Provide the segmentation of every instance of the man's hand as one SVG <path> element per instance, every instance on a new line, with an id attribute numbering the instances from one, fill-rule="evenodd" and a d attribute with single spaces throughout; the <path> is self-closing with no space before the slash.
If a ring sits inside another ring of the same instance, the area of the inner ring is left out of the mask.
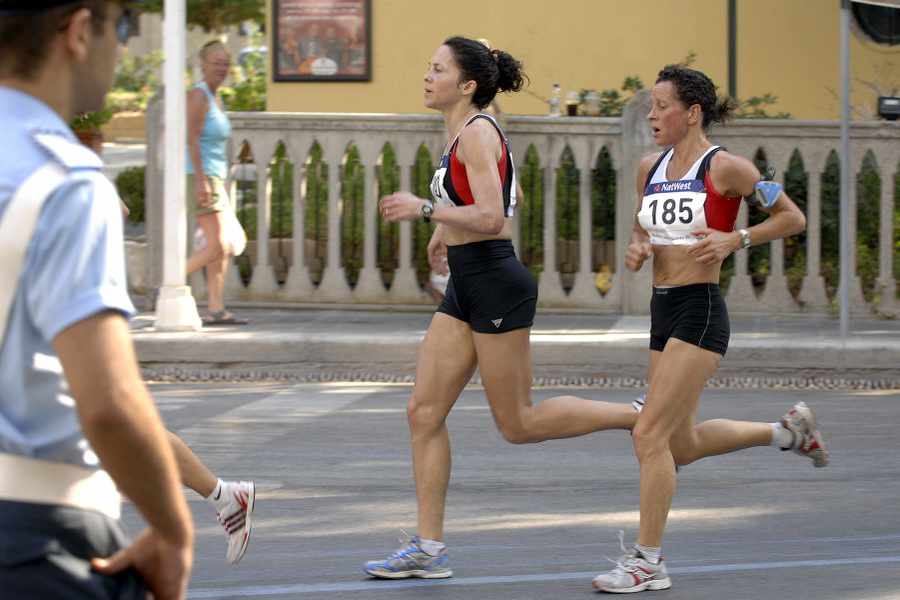
<path id="1" fill-rule="evenodd" d="M 96 571 L 105 575 L 113 575 L 132 567 L 137 570 L 156 600 L 181 600 L 185 598 L 192 565 L 193 553 L 190 542 L 186 546 L 170 543 L 151 528 L 146 528 L 131 545 L 108 558 L 96 558 L 92 560 L 92 566 Z"/>
<path id="2" fill-rule="evenodd" d="M 633 241 L 626 247 L 625 260 L 625 267 L 632 271 L 639 271 L 646 259 L 652 255 L 652 248 L 649 241 Z"/>
<path id="3" fill-rule="evenodd" d="M 693 257 L 699 264 L 710 265 L 723 261 L 726 257 L 737 249 L 739 245 L 739 234 L 735 232 L 726 233 L 718 230 L 706 228 L 695 231 L 693 235 L 702 238 L 700 242 L 693 245 L 688 249 L 687 254 Z"/>

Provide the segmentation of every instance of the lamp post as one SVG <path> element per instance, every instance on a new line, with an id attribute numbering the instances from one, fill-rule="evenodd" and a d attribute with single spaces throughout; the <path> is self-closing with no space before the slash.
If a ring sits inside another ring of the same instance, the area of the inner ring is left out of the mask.
<path id="1" fill-rule="evenodd" d="M 165 0 L 164 35 L 165 64 L 164 69 L 165 94 L 164 115 L 164 155 L 163 262 L 162 285 L 156 307 L 156 329 L 163 331 L 198 330 L 202 325 L 190 287 L 186 285 L 186 268 L 187 226 L 185 197 L 186 105 L 184 79 L 184 69 L 186 54 L 186 15 L 185 0 Z"/>

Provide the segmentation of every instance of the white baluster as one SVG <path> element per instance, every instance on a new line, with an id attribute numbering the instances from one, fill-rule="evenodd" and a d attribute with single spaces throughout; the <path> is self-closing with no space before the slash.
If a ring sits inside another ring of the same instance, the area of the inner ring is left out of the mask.
<path id="1" fill-rule="evenodd" d="M 426 301 L 425 296 L 418 283 L 413 265 L 412 246 L 412 222 L 404 221 L 399 224 L 400 241 L 399 246 L 399 263 L 388 294 L 392 302 L 401 303 L 422 303 Z M 396 146 L 398 163 L 400 167 L 401 177 L 401 189 L 411 191 L 413 187 L 414 177 L 415 154 L 417 147 L 415 140 L 404 139 Z"/>
<path id="2" fill-rule="evenodd" d="M 341 230 L 340 226 L 342 211 L 342 202 L 340 196 L 340 169 L 346 146 L 346 140 L 338 136 L 332 136 L 326 140 L 324 153 L 328 166 L 328 231 L 326 265 L 322 280 L 315 294 L 315 298 L 320 301 L 349 302 L 352 294 L 351 289 L 346 278 L 346 274 L 341 262 Z"/>
<path id="3" fill-rule="evenodd" d="M 557 209 L 556 186 L 557 173 L 559 166 L 559 145 L 556 139 L 551 139 L 546 146 L 546 151 L 542 156 L 542 163 L 544 191 L 543 203 L 544 215 L 543 248 L 543 267 L 539 277 L 539 306 L 556 306 L 565 305 L 567 300 L 561 281 L 557 265 L 556 252 L 557 230 L 556 215 Z"/>
<path id="4" fill-rule="evenodd" d="M 387 297 L 387 292 L 383 284 L 377 264 L 376 250 L 378 233 L 376 219 L 378 207 L 376 166 L 378 154 L 378 148 L 376 143 L 370 141 L 360 142 L 361 160 L 365 174 L 364 227 L 364 251 L 363 266 L 360 272 L 358 281 L 353 293 L 355 300 L 361 302 L 384 302 Z"/>
<path id="5" fill-rule="evenodd" d="M 315 290 L 306 261 L 305 242 L 305 217 L 307 204 L 306 199 L 301 192 L 303 187 L 303 181 L 302 172 L 308 158 L 309 149 L 314 140 L 306 136 L 298 136 L 291 140 L 288 146 L 288 153 L 294 166 L 293 171 L 293 179 L 291 188 L 293 212 L 292 217 L 292 263 L 282 292 L 284 299 L 295 301 L 311 301 Z"/>
<path id="6" fill-rule="evenodd" d="M 591 203 L 592 183 L 592 159 L 594 155 L 594 148 L 587 137 L 578 140 L 580 144 L 576 156 L 580 175 L 579 196 L 579 265 L 574 284 L 568 298 L 569 302 L 574 306 L 583 307 L 596 306 L 600 296 L 596 288 L 592 257 L 592 207 Z"/>
<path id="7" fill-rule="evenodd" d="M 269 250 L 271 211 L 271 198 L 272 186 L 269 174 L 269 167 L 275 148 L 274 140 L 265 139 L 253 142 L 253 148 L 257 173 L 257 261 L 253 268 L 253 272 L 250 284 L 250 289 L 254 298 L 265 299 L 273 299 L 279 291 L 273 268 L 270 263 Z"/>
<path id="8" fill-rule="evenodd" d="M 814 313 L 823 314 L 828 312 L 830 305 L 825 286 L 825 280 L 821 273 L 821 242 L 822 238 L 821 223 L 822 208 L 821 199 L 821 182 L 824 169 L 824 154 L 818 157 L 812 155 L 807 158 L 810 168 L 808 172 L 807 195 L 807 225 L 806 272 L 801 289 L 800 296 L 805 311 Z"/>

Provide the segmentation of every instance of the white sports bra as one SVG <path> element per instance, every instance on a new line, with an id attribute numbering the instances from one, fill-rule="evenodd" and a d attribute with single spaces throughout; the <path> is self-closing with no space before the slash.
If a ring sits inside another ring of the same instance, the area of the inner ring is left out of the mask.
<path id="1" fill-rule="evenodd" d="M 715 153 L 721 150 L 721 146 L 713 146 L 697 159 L 685 175 L 680 180 L 670 181 L 666 178 L 667 168 L 673 154 L 673 148 L 666 150 L 648 174 L 638 218 L 640 226 L 649 234 L 651 245 L 693 245 L 701 240 L 693 234 L 698 230 L 713 228 L 725 231 L 732 231 L 741 199 L 725 198 L 715 191 L 707 180 L 710 162 Z"/>

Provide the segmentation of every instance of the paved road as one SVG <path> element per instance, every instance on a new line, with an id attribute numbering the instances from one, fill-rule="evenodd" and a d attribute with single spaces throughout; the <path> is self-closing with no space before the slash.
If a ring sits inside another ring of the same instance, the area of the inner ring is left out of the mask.
<path id="1" fill-rule="evenodd" d="M 254 533 L 247 556 L 236 568 L 225 564 L 225 540 L 207 505 L 188 491 L 198 528 L 197 553 L 190 598 L 364 598 L 371 600 L 412 597 L 509 599 L 590 597 L 590 577 L 608 565 L 603 555 L 618 555 L 616 532 L 623 528 L 632 542 L 636 533 L 637 470 L 627 434 L 614 432 L 532 446 L 509 446 L 495 432 L 480 389 L 466 390 L 449 421 L 455 452 L 446 531 L 456 577 L 452 580 L 384 582 L 365 579 L 359 567 L 367 559 L 380 558 L 395 547 L 400 528 L 414 530 L 414 503 L 404 411 L 409 386 L 314 384 L 291 385 L 159 384 L 151 386 L 165 419 L 222 477 L 255 479 L 259 490 Z M 682 470 L 665 548 L 675 586 L 650 596 L 674 600 L 782 598 L 828 600 L 885 600 L 900 597 L 900 471 L 898 467 L 900 392 L 791 392 L 714 390 L 703 397 L 701 416 L 774 421 L 791 402 L 803 399 L 814 405 L 832 448 L 833 466 L 817 471 L 797 456 L 764 447 L 701 462 Z M 567 389 L 590 397 L 629 401 L 634 393 Z M 125 517 L 132 534 L 140 527 L 135 511 L 129 506 Z M 539 389 L 537 400 L 562 390 Z"/>

